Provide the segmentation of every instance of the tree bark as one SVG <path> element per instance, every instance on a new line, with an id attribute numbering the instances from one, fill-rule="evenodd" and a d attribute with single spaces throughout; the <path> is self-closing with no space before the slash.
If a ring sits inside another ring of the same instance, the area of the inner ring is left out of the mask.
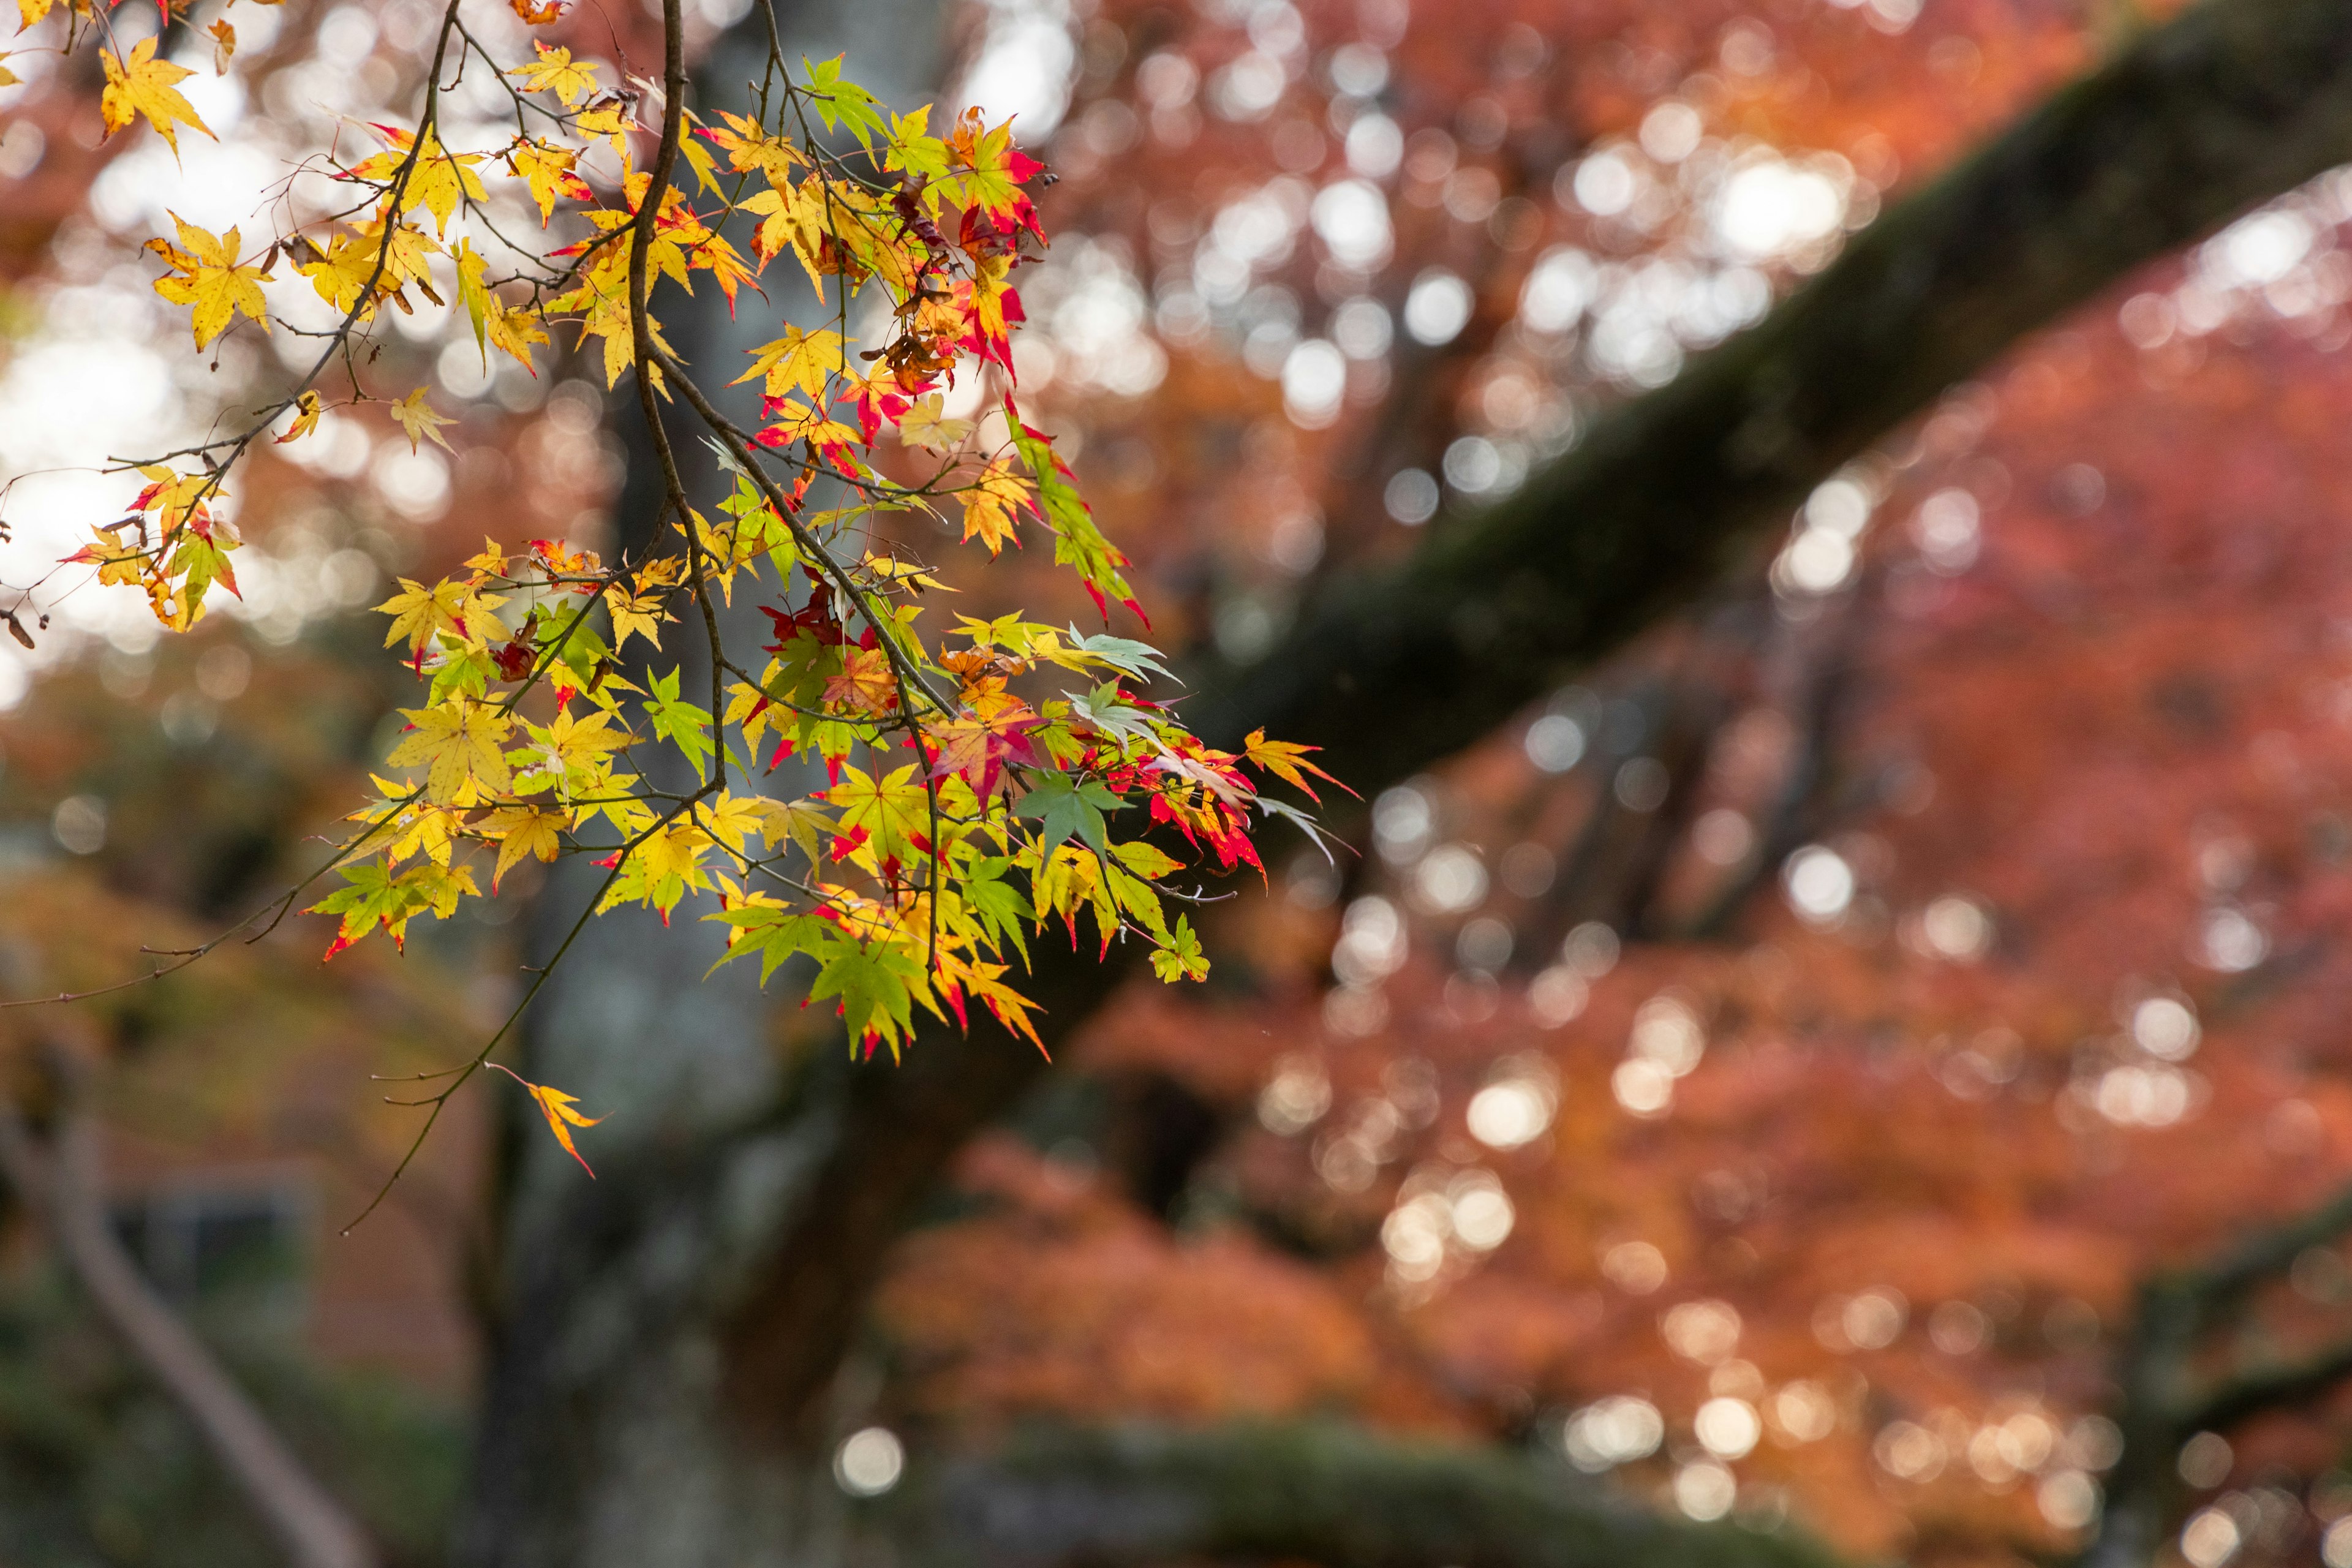
<path id="1" fill-rule="evenodd" d="M 1211 741 L 1230 746 L 1254 727 L 1323 746 L 1331 769 L 1366 795 L 1488 733 L 1576 665 L 1603 656 L 1759 547 L 1811 487 L 1950 384 L 2119 276 L 2352 154 L 2352 8 L 2336 0 L 2220 0 L 2148 35 L 1873 226 L 1805 290 L 1666 386 L 1603 417 L 1584 443 L 1497 507 L 1440 525 L 1408 565 L 1332 584 L 1279 649 L 1246 670 L 1208 669 L 1188 713 Z M 804 1457 L 891 1243 L 961 1142 L 1013 1102 L 1042 1068 L 1034 1051 L 984 1023 L 969 1040 L 931 1030 L 900 1067 L 848 1070 L 835 1050 L 788 1064 L 768 1045 L 768 1011 L 745 983 L 699 980 L 707 958 L 683 910 L 675 931 L 617 913 L 590 928 L 532 1031 L 538 1071 L 614 1119 L 597 1131 L 601 1181 L 592 1185 L 544 1140 L 518 1141 L 506 1215 L 506 1300 L 460 1560 L 501 1568 L 684 1568 L 800 1560 L 826 1485 Z M 922 0 L 844 3 L 795 19 L 802 32 L 864 30 L 856 68 L 900 97 L 938 24 Z M 1036 944 L 1048 1043 L 1066 1041 L 1127 971 Z M 709 319 L 688 358 L 708 366 L 733 356 Z"/>

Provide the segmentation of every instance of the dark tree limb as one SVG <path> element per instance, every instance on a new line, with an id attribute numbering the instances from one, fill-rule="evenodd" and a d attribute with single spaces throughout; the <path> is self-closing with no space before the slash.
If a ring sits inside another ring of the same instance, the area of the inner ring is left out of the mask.
<path id="1" fill-rule="evenodd" d="M 1393 780 L 1493 731 L 1570 668 L 1603 655 L 1711 584 L 1834 468 L 2027 334 L 2117 279 L 2259 202 L 2352 157 L 2352 13 L 2332 0 L 2241 0 L 2199 6 L 2061 92 L 1928 189 L 1890 209 L 1820 276 L 1757 327 L 1700 359 L 1671 384 L 1604 415 L 1582 445 L 1497 506 L 1444 524 L 1402 569 L 1335 584 L 1278 647 L 1245 670 L 1226 674 L 1187 710 L 1205 738 L 1227 745 L 1254 727 L 1327 747 L 1330 769 L 1360 787 Z"/>
<path id="2" fill-rule="evenodd" d="M 1325 747 L 1330 770 L 1367 795 L 1482 738 L 1577 665 L 1600 658 L 1706 589 L 1838 466 L 2018 341 L 2126 274 L 2257 204 L 2352 157 L 2352 7 L 2338 0 L 2209 0 L 2056 95 L 1927 190 L 1892 208 L 1820 276 L 1757 327 L 1697 361 L 1676 381 L 1601 418 L 1584 443 L 1495 508 L 1444 524 L 1404 568 L 1334 581 L 1276 651 L 1245 669 L 1208 670 L 1187 715 L 1204 739 L 1229 747 L 1253 728 Z M 769 1419 L 798 1415 L 832 1377 L 891 1240 L 958 1147 L 1024 1090 L 1040 1067 L 1034 1051 L 985 1026 L 968 1043 L 933 1030 L 899 1069 L 861 1074 L 810 1203 L 782 1230 L 768 1269 L 737 1298 L 731 1341 L 737 1397 Z M 1127 970 L 1040 945 L 1034 994 L 1046 1008 L 1048 1043 L 1066 1041 Z"/>
<path id="3" fill-rule="evenodd" d="M 1109 1568 L 1189 1560 L 1302 1560 L 1337 1568 L 1829 1568 L 1835 1559 L 1796 1535 L 1665 1518 L 1621 1498 L 1558 1462 L 1504 1449 L 1375 1437 L 1349 1426 L 1306 1424 L 1182 1430 L 1138 1428 L 1027 1434 L 992 1453 L 919 1465 L 871 1512 L 906 1568 Z"/>
<path id="4" fill-rule="evenodd" d="M 12 1102 L 0 1099 L 0 1171 L 40 1220 L 63 1260 L 107 1323 L 184 1414 L 226 1474 L 278 1542 L 294 1568 L 373 1568 L 377 1555 L 359 1523 L 315 1478 L 208 1349 L 146 1280 L 110 1226 L 100 1198 L 93 1130 L 68 1104 L 45 1149 Z"/>
<path id="5" fill-rule="evenodd" d="M 2184 1440 L 2199 1431 L 2226 1429 L 2263 1412 L 2305 1405 L 2331 1392 L 2352 1375 L 2352 1341 L 2341 1341 L 2296 1362 L 2251 1368 L 2216 1385 L 2200 1387 L 2193 1375 L 2196 1353 L 2210 1330 L 2234 1318 L 2255 1289 L 2284 1276 L 2305 1248 L 2336 1241 L 2352 1229 L 2352 1185 L 2311 1210 L 2254 1233 L 2205 1265 L 2152 1278 L 2139 1289 L 2135 1320 L 2116 1360 L 2116 1416 L 2124 1450 L 2109 1477 L 2099 1531 L 2083 1558 L 2084 1568 L 2137 1568 L 2147 1562 L 2181 1495 L 2175 1458 Z"/>

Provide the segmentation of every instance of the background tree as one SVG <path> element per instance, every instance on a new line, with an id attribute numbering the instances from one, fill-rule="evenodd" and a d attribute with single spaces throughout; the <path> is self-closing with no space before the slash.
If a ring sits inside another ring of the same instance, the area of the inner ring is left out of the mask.
<path id="1" fill-rule="evenodd" d="M 1250 982 L 1216 1010 L 1125 1012 L 1095 1049 L 1103 1100 L 1028 1112 L 1037 1143 L 1085 1129 L 1112 1169 L 1093 1186 L 998 1146 L 967 1177 L 996 1210 L 931 1233 L 901 1264 L 876 1342 L 896 1352 L 884 1408 L 978 1441 L 1009 1415 L 1207 1416 L 1345 1403 L 1376 1423 L 1492 1437 L 1552 1430 L 1582 1463 L 1631 1459 L 1689 1514 L 1782 1497 L 1845 1544 L 1928 1556 L 2063 1544 L 2108 1452 L 2094 1327 L 2126 1316 L 2130 1279 L 2263 1209 L 2326 1190 L 2336 1114 L 2323 1072 L 2326 967 L 2270 968 L 2327 930 L 2326 713 L 2305 689 L 2327 617 L 2326 450 L 2273 424 L 2282 384 L 2328 430 L 2331 196 L 2323 184 L 2003 373 L 1808 501 L 1787 547 L 1624 668 L 1382 806 L 1340 931 L 1313 866 L 1286 879 L 1292 907 L 1234 910 Z M 1192 276 L 1150 279 L 1167 342 L 1207 325 L 1197 374 L 1180 353 L 1147 420 L 1083 429 L 1106 468 L 1237 477 L 1198 505 L 1243 543 L 1153 564 L 1205 584 L 1200 616 L 1240 665 L 1285 614 L 1285 564 L 1395 549 L 1370 503 L 1421 516 L 1436 471 L 1472 494 L 1528 457 L 1560 374 L 1602 395 L 1672 373 L 1676 345 L 1728 323 L 1640 310 L 1685 205 L 1737 239 L 1741 185 L 1776 183 L 1800 215 L 1839 171 L 1936 164 L 1954 127 L 1882 110 L 1849 82 L 1896 61 L 1937 82 L 1990 68 L 1978 113 L 1997 121 L 2085 47 L 2072 17 L 2002 13 L 1942 34 L 1878 13 L 1774 20 L 1769 36 L 1698 16 L 1569 79 L 1526 118 L 1574 128 L 1544 156 L 1517 153 L 1509 104 L 1445 75 L 1482 58 L 1518 83 L 1531 53 L 1499 16 L 1491 52 L 1411 32 L 1329 72 L 1402 59 L 1392 96 L 1400 179 L 1379 274 L 1415 343 L 1389 368 L 1391 394 L 1314 437 L 1234 416 L 1218 333 L 1279 370 L 1294 427 L 1326 416 L 1331 353 L 1283 341 L 1280 293 L 1253 292 L 1259 267 L 1332 265 L 1330 349 L 1363 283 L 1327 258 L 1352 232 L 1308 193 L 1247 178 L 1126 217 Z M 2337 157 L 2326 17 L 2276 7 L 2236 35 L 2210 18 L 2141 48 L 1857 244 L 1765 331 L 1599 425 L 1489 520 L 1448 524 L 1402 593 L 1343 582 L 1269 668 L 1299 731 L 1361 746 L 1347 774 L 1370 793 L 1475 736 L 1558 679 L 1525 652 L 1597 653 L 1788 510 L 1912 403 L 2116 271 Z M 730 1533 L 777 1541 L 735 1486 L 780 1469 L 709 1398 L 722 1390 L 783 1431 L 827 1394 L 887 1241 L 970 1131 L 1032 1081 L 1018 1053 L 947 1048 L 887 1079 L 811 1066 L 776 1088 L 699 1087 L 722 1114 L 778 1098 L 733 1141 L 681 1119 L 545 1232 L 508 1231 L 520 1293 L 492 1420 L 560 1446 L 481 1473 L 504 1552 L 582 1552 L 580 1500 L 609 1500 L 596 1539 L 641 1527 L 681 1562 Z M 1134 201 L 1128 133 L 1177 159 L 1188 112 L 1270 166 L 1337 172 L 1312 101 L 1257 98 L 1295 47 L 1271 11 L 1255 26 L 1086 51 L 1100 96 L 1071 119 L 1071 153 L 1106 148 L 1105 206 Z M 1826 261 L 1828 230 L 1790 230 L 1706 279 L 1729 309 L 1758 277 Z M 1781 156 L 1696 163 L 1658 99 L 1759 133 Z M 2274 1494 L 2242 1487 L 2183 1548 L 2286 1540 Z M 1504 550 L 1536 574 L 1517 600 L 1447 599 L 1448 564 Z M 1785 468 L 1706 460 L 1793 385 Z M 1153 1371 L 1209 1363 L 1239 1344 L 1302 1376 L 1285 1390 Z M 1329 670 L 1434 669 L 1425 728 L 1392 684 L 1318 693 Z M 1204 1323 L 1163 1313 L 1223 1268 L 1255 1312 Z M 1314 517 L 1318 458 L 1359 422 L 1369 460 Z M 2329 1275 L 2309 1261 L 2271 1331 L 2319 1330 Z M 1342 1550 L 1234 1525 L 1160 1548 Z M 2259 461 L 2168 468 L 2216 429 L 2242 430 Z M 2326 1428 L 2281 1428 L 2277 1463 L 2316 1469 Z M 764 1155 L 775 1214 L 721 1206 Z M 1731 950 L 1622 940 L 1688 928 L 1752 935 Z M 1671 1463 L 1641 1448 L 1636 1388 L 1674 1435 Z M 1212 685 L 1206 707 L 1255 716 L 1247 675 Z M 2214 518 L 2263 546 L 2215 570 Z M 1514 229 L 1505 189 L 1533 191 L 1542 230 Z M 2195 1344 L 2168 1331 L 2141 1336 L 2175 1371 Z M 2085 823 L 2126 779 L 2140 816 Z M 1530 157 L 1517 186 L 1464 145 Z M 1215 1237 L 1171 1242 L 1135 1199 Z M 1056 1018 L 1074 1024 L 1095 981 L 1074 970 Z M 646 1381 L 597 1385 L 593 1345 Z M 1170 550 L 1207 531 L 1174 517 L 1148 535 Z M 702 1060 L 760 1060 L 713 1029 Z M 955 1311 L 1028 1288 L 1020 1313 Z M 1752 895 L 1785 869 L 1786 910 Z"/>

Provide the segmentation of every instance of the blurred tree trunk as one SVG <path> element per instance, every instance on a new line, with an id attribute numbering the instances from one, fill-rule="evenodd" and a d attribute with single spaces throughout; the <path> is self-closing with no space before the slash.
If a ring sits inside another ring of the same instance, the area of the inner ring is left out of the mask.
<path id="1" fill-rule="evenodd" d="M 2027 332 L 2242 209 L 2352 156 L 2352 8 L 2336 0 L 2239 0 L 2207 5 L 2145 37 L 1856 238 L 1841 259 L 1762 324 L 1601 421 L 1583 445 L 1492 510 L 1441 527 L 1406 570 L 1335 583 L 1282 649 L 1248 669 L 1208 672 L 1191 717 L 1211 741 L 1230 745 L 1254 726 L 1329 747 L 1333 768 L 1366 795 L 1486 734 L 1576 665 L 1601 657 L 1768 543 L 1810 486 Z M 595 922 L 574 945 L 530 1035 L 535 1069 L 603 1115 L 593 1184 L 543 1136 L 514 1141 L 505 1192 L 503 1300 L 460 1562 L 505 1568 L 700 1568 L 823 1558 L 832 1490 L 815 1459 L 866 1296 L 895 1237 L 964 1140 L 1011 1104 L 1039 1071 L 1036 1053 L 983 1024 L 968 1041 L 932 1030 L 900 1068 L 848 1068 L 837 1040 L 789 1061 L 773 1042 L 772 1012 L 743 977 L 701 978 L 716 949 L 685 909 L 667 933 L 626 912 Z M 789 17 L 788 58 L 849 50 L 861 79 L 903 103 L 931 69 L 940 21 L 929 0 L 828 0 Z M 1122 973 L 1041 945 L 1036 980 L 1049 1045 L 1067 1039 Z M 677 346 L 721 381 L 741 339 L 708 300 Z M 757 73 L 759 52 L 716 60 L 705 75 L 721 91 Z M 543 908 L 566 928 L 587 888 L 559 878 Z M 654 512 L 642 463 L 625 502 L 624 527 Z"/>
<path id="2" fill-rule="evenodd" d="M 792 993 L 782 975 L 764 996 L 748 967 L 705 978 L 722 944 L 690 900 L 665 931 L 648 910 L 622 910 L 581 927 L 528 1024 L 532 1076 L 565 1085 L 596 1115 L 593 1183 L 515 1107 L 502 1150 L 497 1307 L 470 1497 L 457 1542 L 459 1563 L 516 1568 L 717 1568 L 807 1559 L 803 1547 L 836 1491 L 796 1485 L 816 1444 L 804 1424 L 739 1420 L 724 1398 L 725 1361 L 716 1336 L 736 1282 L 810 1205 L 810 1173 L 840 1146 L 851 1071 L 835 1029 L 793 1058 L 783 1048 Z M 846 52 L 848 74 L 900 109 L 929 96 L 943 60 L 946 18 L 940 0 L 777 0 L 775 23 L 791 68 Z M 664 311 L 668 339 L 714 389 L 730 381 L 746 350 L 773 336 L 778 316 L 806 321 L 824 310 L 793 266 L 767 269 L 765 301 L 748 289 L 734 317 L 714 288 Z M 633 552 L 651 543 L 662 490 L 635 395 L 623 384 L 610 421 L 628 457 L 613 542 Z M 768 0 L 758 0 L 698 66 L 695 98 L 702 112 L 740 104 L 769 58 Z M 562 947 L 602 873 L 567 861 L 539 902 L 533 963 L 545 963 Z M 656 668 L 679 665 L 689 700 L 709 701 L 710 662 L 699 623 L 669 626 Z M 677 420 L 671 433 L 690 492 L 709 494 L 721 477 L 709 450 Z M 754 647 L 769 635 L 747 594 L 737 598 L 721 626 L 731 646 Z M 755 386 L 731 389 L 722 400 L 735 418 L 757 425 Z M 811 786 L 796 763 L 786 763 L 769 786 L 796 794 Z"/>

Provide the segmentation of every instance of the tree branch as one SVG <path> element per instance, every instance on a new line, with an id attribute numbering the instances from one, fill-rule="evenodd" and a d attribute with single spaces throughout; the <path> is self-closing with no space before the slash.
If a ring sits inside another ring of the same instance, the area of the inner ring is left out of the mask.
<path id="1" fill-rule="evenodd" d="M 295 1568 L 373 1568 L 377 1557 L 362 1529 L 307 1469 L 205 1346 L 145 1280 L 110 1228 L 100 1201 L 94 1134 L 87 1121 L 68 1106 L 48 1152 L 42 1150 L 14 1103 L 0 1098 L 0 1171 L 41 1219 L 55 1247 L 108 1323 L 182 1409 L 228 1475 L 280 1542 Z"/>
<path id="2" fill-rule="evenodd" d="M 1714 582 L 1834 468 L 2017 341 L 2123 276 L 2257 203 L 2352 157 L 2352 12 L 2332 0 L 2227 0 L 2200 5 L 2071 85 L 1934 185 L 1894 208 L 1765 322 L 1700 359 L 1671 384 L 1603 416 L 1582 444 L 1498 505 L 1442 525 L 1402 568 L 1334 583 L 1278 647 L 1244 671 L 1222 671 L 1187 711 L 1203 738 L 1228 746 L 1252 729 L 1325 746 L 1329 768 L 1360 790 L 1388 783 L 1487 734 L 1573 666 L 1602 656 Z"/>

